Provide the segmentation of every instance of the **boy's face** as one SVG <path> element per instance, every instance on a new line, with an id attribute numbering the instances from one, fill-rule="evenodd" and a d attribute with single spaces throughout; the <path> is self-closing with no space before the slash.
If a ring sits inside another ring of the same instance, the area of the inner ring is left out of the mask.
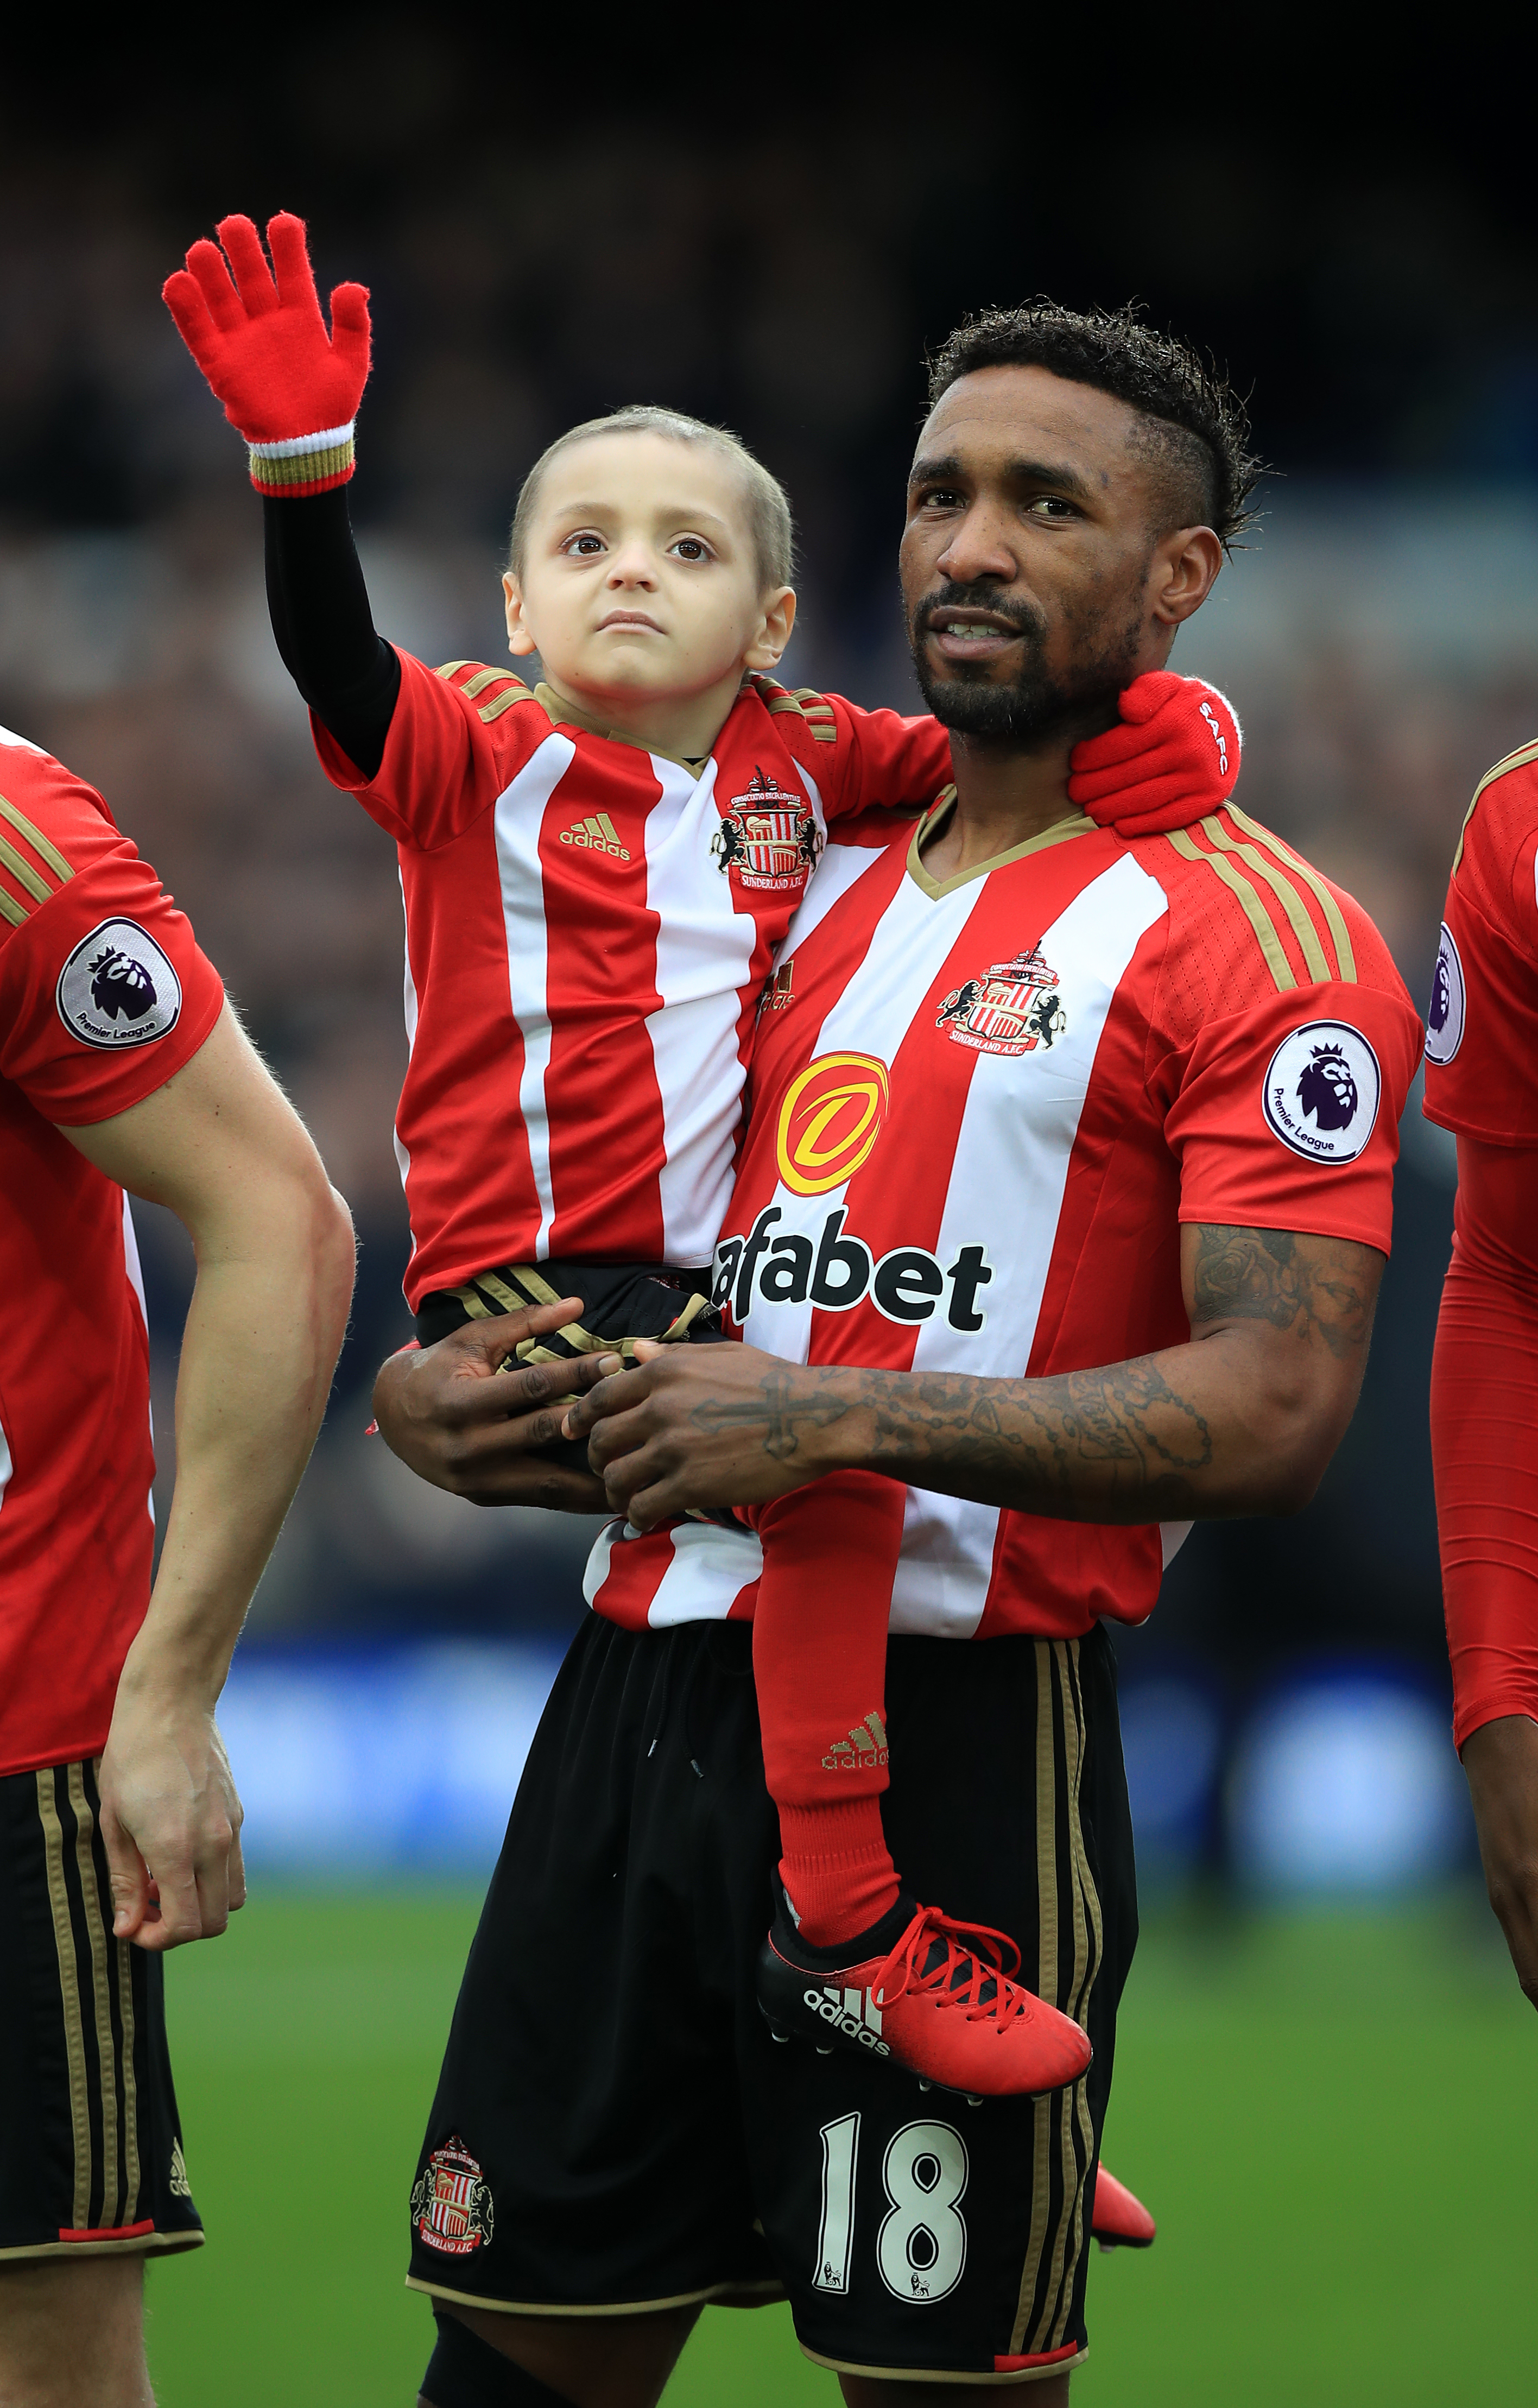
<path id="1" fill-rule="evenodd" d="M 557 456 L 546 472 L 537 497 L 520 577 L 504 577 L 509 645 L 514 654 L 540 653 L 548 677 L 573 698 L 619 705 L 695 696 L 735 681 L 746 668 L 773 668 L 788 640 L 795 607 L 790 588 L 762 592 L 743 479 L 729 459 L 704 446 L 646 433 L 592 437 Z"/>

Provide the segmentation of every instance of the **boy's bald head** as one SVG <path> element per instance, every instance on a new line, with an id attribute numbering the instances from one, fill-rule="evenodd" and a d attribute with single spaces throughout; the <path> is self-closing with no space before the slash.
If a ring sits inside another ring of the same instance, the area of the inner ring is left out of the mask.
<path id="1" fill-rule="evenodd" d="M 527 556 L 528 541 L 545 474 L 560 455 L 584 441 L 629 434 L 648 435 L 685 444 L 704 446 L 729 460 L 739 472 L 762 592 L 788 586 L 791 579 L 794 539 L 790 502 L 783 488 L 734 433 L 657 405 L 632 405 L 568 429 L 546 449 L 531 468 L 520 489 L 512 523 L 507 566 L 511 575 L 521 580 Z"/>

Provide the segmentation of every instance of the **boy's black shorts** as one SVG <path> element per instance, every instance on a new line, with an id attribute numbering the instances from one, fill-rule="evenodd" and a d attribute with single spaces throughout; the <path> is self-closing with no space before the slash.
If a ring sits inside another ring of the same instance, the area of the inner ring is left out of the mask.
<path id="1" fill-rule="evenodd" d="M 112 1910 L 93 1763 L 86 1760 L 0 1777 L 0 2261 L 182 2249 L 200 2245 L 205 2234 L 188 2186 L 164 2028 L 163 1958 L 112 1937 Z"/>
<path id="2" fill-rule="evenodd" d="M 1087 2023 L 1096 2057 L 1083 2084 L 1040 2100 L 966 2101 L 876 2062 L 774 2042 L 754 2000 L 753 1962 L 768 1925 L 777 1824 L 763 1781 L 748 1626 L 706 1622 L 634 1633 L 592 1617 L 573 1643 L 534 1740 L 463 1985 L 411 2201 L 411 2285 L 446 2302 L 570 2316 L 786 2291 L 807 2355 L 840 2371 L 1007 2379 L 1070 2367 L 1081 2354 L 1094 2167 L 1112 2071 L 1116 2009 L 1137 1934 L 1132 1851 L 1109 1641 L 1100 1628 L 1076 1641 L 893 1639 L 886 1680 L 894 1784 L 882 1803 L 896 1866 L 919 1899 L 1011 1933 L 1040 1992 Z"/>

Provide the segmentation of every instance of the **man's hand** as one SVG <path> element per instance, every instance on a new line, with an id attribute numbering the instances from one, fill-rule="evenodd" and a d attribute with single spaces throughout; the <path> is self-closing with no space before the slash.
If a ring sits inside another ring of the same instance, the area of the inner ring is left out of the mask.
<path id="1" fill-rule="evenodd" d="M 542 1456 L 536 1451 L 562 1438 L 565 1400 L 587 1390 L 621 1362 L 618 1355 L 594 1356 L 500 1371 L 497 1367 L 524 1339 L 542 1337 L 581 1317 L 581 1299 L 569 1297 L 555 1304 L 468 1325 L 429 1348 L 403 1351 L 385 1361 L 377 1378 L 372 1403 L 380 1432 L 394 1454 L 425 1481 L 482 1506 L 529 1505 L 586 1514 L 605 1511 L 606 1496 L 599 1479 Z"/>
<path id="2" fill-rule="evenodd" d="M 816 1437 L 854 1409 L 853 1386 L 862 1375 L 800 1367 L 748 1345 L 667 1346 L 638 1344 L 638 1369 L 622 1370 L 607 1358 L 611 1373 L 566 1413 L 566 1434 L 590 1439 L 590 1459 L 604 1480 L 608 1504 L 638 1528 L 649 1527 L 691 1507 L 723 1507 L 763 1503 L 809 1482 L 834 1466 L 815 1454 Z"/>
<path id="3" fill-rule="evenodd" d="M 1466 1740 L 1461 1754 L 1473 1802 L 1482 1860 L 1490 1903 L 1502 1928 L 1520 1985 L 1531 2003 L 1538 2008 L 1538 1723 L 1524 1715 L 1502 1716 L 1480 1727 Z"/>
<path id="4" fill-rule="evenodd" d="M 135 1661 L 132 1651 L 120 1685 L 100 1773 L 101 1822 L 115 1911 L 114 1935 L 156 1952 L 224 1932 L 230 1914 L 246 1903 L 246 1883 L 239 1832 L 243 1813 L 213 1712 Z"/>

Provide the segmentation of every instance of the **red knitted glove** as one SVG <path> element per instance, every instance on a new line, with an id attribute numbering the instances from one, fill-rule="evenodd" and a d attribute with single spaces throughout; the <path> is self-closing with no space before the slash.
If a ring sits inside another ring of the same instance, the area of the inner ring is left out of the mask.
<path id="1" fill-rule="evenodd" d="M 331 292 L 332 334 L 328 336 L 319 302 L 302 220 L 286 212 L 272 217 L 266 229 L 273 265 L 270 270 L 256 225 L 244 215 L 228 216 L 216 229 L 224 251 L 205 238 L 192 246 L 185 269 L 170 276 L 162 294 L 185 342 L 229 419 L 249 442 L 251 481 L 262 494 L 292 496 L 317 494 L 349 480 L 354 471 L 354 420 L 370 368 L 370 324 L 366 287 L 342 283 Z"/>
<path id="2" fill-rule="evenodd" d="M 1075 746 L 1070 757 L 1069 796 L 1089 816 L 1122 836 L 1146 835 L 1187 826 L 1216 810 L 1230 796 L 1240 768 L 1241 731 L 1232 705 L 1217 689 L 1200 680 L 1164 671 L 1143 674 L 1118 696 L 1120 724 Z"/>

